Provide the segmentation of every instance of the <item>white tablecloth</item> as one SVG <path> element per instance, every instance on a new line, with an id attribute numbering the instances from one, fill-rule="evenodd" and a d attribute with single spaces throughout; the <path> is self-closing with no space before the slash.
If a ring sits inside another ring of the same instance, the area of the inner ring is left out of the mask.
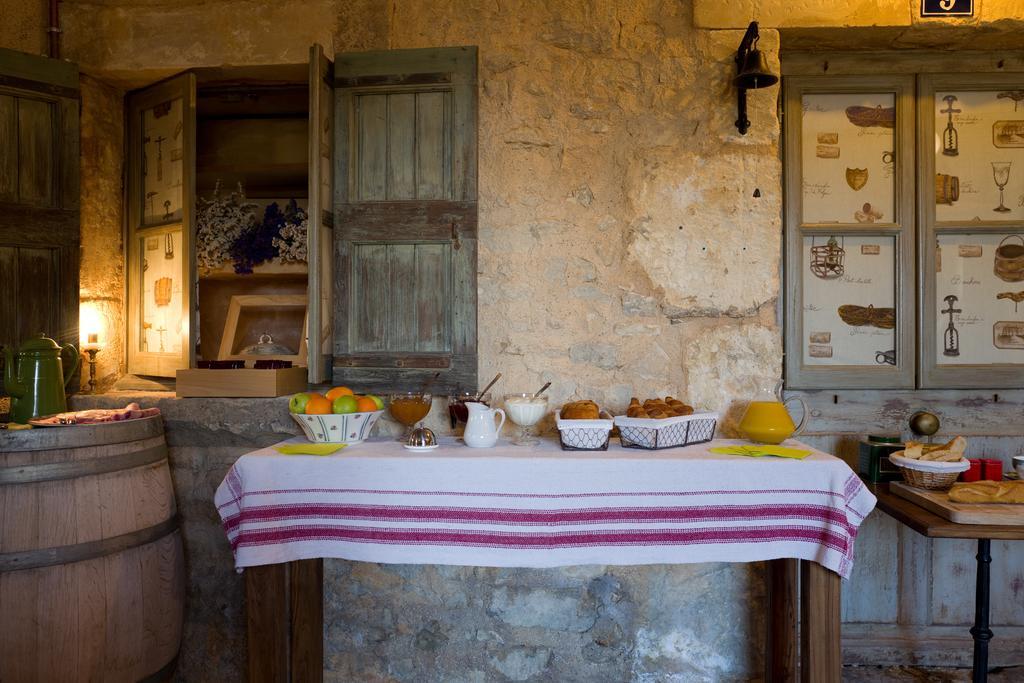
<path id="1" fill-rule="evenodd" d="M 441 447 L 427 454 L 410 452 L 394 441 L 368 441 L 328 456 L 282 455 L 270 447 L 240 457 L 215 493 L 215 501 L 234 552 L 236 568 L 320 557 L 374 562 L 517 567 L 547 567 L 588 564 L 637 565 L 641 564 L 755 561 L 779 558 L 811 559 L 847 578 L 852 566 L 854 542 L 859 526 L 876 501 L 844 461 L 817 451 L 803 460 L 711 454 L 708 448 L 741 442 L 722 440 L 685 448 L 656 451 L 626 450 L 614 442 L 606 452 L 564 452 L 553 439 L 531 449 L 501 443 L 493 449 L 471 449 L 445 438 Z M 811 449 L 791 440 L 784 445 Z"/>

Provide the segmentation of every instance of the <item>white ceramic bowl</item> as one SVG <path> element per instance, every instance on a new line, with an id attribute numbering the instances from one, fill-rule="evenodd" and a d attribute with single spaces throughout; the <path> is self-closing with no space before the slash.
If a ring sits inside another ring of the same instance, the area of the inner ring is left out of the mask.
<path id="1" fill-rule="evenodd" d="M 298 424 L 309 441 L 317 443 L 333 443 L 356 444 L 366 439 L 384 410 L 379 411 L 344 414 L 332 414 L 312 415 L 291 413 L 292 417 Z"/>

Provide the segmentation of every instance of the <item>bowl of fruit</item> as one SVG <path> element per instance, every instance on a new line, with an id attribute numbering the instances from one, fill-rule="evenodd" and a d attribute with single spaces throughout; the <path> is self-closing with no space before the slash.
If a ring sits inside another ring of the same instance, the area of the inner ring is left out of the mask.
<path id="1" fill-rule="evenodd" d="M 358 395 L 346 387 L 334 387 L 325 393 L 303 392 L 293 395 L 289 402 L 290 413 L 310 442 L 356 444 L 365 440 L 384 411 L 384 402 L 378 397 L 370 394 Z"/>

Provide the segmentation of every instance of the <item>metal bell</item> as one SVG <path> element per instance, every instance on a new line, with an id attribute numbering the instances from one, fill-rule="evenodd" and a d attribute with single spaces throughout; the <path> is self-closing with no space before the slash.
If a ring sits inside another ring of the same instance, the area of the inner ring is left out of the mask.
<path id="1" fill-rule="evenodd" d="M 734 85 L 742 89 L 757 89 L 771 86 L 778 82 L 779 78 L 771 70 L 764 54 L 758 49 L 751 49 L 746 56 L 743 67 L 733 81 Z"/>

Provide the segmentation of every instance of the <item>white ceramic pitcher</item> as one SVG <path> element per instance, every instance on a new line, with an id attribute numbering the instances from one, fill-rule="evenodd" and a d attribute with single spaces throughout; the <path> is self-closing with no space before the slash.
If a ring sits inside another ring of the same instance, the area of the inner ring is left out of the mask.
<path id="1" fill-rule="evenodd" d="M 493 447 L 498 440 L 498 436 L 506 418 L 505 412 L 501 409 L 491 409 L 485 404 L 477 402 L 467 402 L 468 417 L 463 438 L 467 446 L 477 448 L 486 448 Z M 500 415 L 500 421 L 496 425 L 494 419 L 495 415 Z"/>

